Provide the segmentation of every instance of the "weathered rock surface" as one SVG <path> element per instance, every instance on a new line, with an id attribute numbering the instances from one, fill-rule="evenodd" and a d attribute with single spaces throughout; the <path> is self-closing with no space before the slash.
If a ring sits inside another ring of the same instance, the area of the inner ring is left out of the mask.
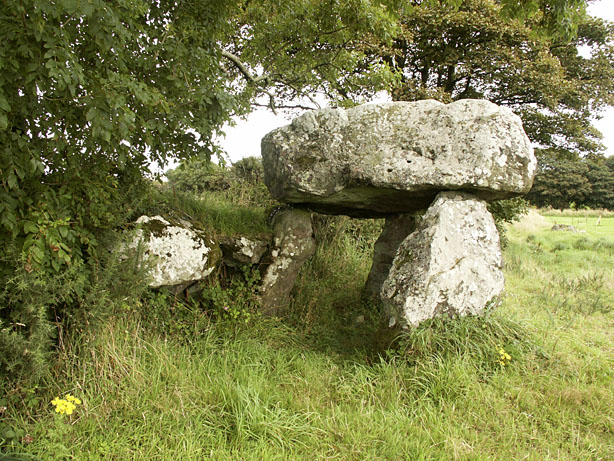
<path id="1" fill-rule="evenodd" d="M 374 250 L 372 266 L 365 285 L 365 294 L 371 298 L 379 298 L 382 285 L 388 276 L 394 258 L 400 245 L 407 236 L 415 230 L 418 218 L 411 215 L 403 214 L 391 215 L 387 217 L 381 234 L 374 245 Z"/>
<path id="2" fill-rule="evenodd" d="M 238 267 L 242 265 L 251 265 L 258 264 L 268 248 L 268 242 L 244 237 L 238 237 L 236 238 L 226 238 L 221 241 L 220 245 L 223 255 L 223 261 L 225 265 L 232 267 Z"/>
<path id="3" fill-rule="evenodd" d="M 414 326 L 425 320 L 441 314 L 454 315 L 479 314 L 503 291 L 504 283 L 499 236 L 492 217 L 486 208 L 486 203 L 468 194 L 453 192 L 444 192 L 439 194 L 415 230 L 400 245 L 387 278 L 381 288 L 381 299 L 390 311 L 391 325 L 397 322 L 404 326 L 410 325 Z"/>
<path id="4" fill-rule="evenodd" d="M 150 287 L 170 286 L 187 286 L 192 282 L 202 280 L 212 273 L 221 261 L 221 252 L 217 244 L 203 232 L 195 228 L 187 222 L 182 222 L 178 225 L 174 225 L 161 216 L 142 216 L 135 222 L 140 225 L 133 240 L 126 245 L 127 249 L 136 249 L 140 242 L 143 246 L 144 256 L 150 258 L 155 258 L 149 274 L 151 278 Z"/>
<path id="5" fill-rule="evenodd" d="M 262 154 L 266 183 L 272 195 L 280 201 L 305 205 L 315 211 L 359 217 L 376 217 L 391 213 L 406 213 L 427 208 L 441 190 L 467 191 L 485 200 L 505 198 L 529 192 L 537 165 L 531 144 L 523 130 L 521 120 L 510 110 L 482 100 L 462 100 L 446 105 L 432 100 L 361 105 L 350 109 L 326 109 L 308 112 L 293 120 L 292 124 L 270 132 L 262 139 Z"/>
<path id="6" fill-rule="evenodd" d="M 271 262 L 263 274 L 260 296 L 262 313 L 274 313 L 287 306 L 290 301 L 290 294 L 294 285 L 300 269 L 306 260 L 312 256 L 316 249 L 311 220 L 311 214 L 303 210 L 292 209 L 278 213 L 275 217 L 273 222 L 274 232 L 273 244 L 269 256 Z"/>

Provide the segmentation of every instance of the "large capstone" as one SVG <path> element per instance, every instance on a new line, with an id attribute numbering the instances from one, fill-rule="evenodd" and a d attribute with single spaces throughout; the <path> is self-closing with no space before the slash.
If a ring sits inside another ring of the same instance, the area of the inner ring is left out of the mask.
<path id="1" fill-rule="evenodd" d="M 359 217 L 377 217 L 392 213 L 405 213 L 426 209 L 441 190 L 467 191 L 484 200 L 507 198 L 526 193 L 531 187 L 536 168 L 536 161 L 531 144 L 523 130 L 521 120 L 510 110 L 482 100 L 462 100 L 446 105 L 432 100 L 422 101 L 363 105 L 348 109 L 326 109 L 308 112 L 293 120 L 291 124 L 271 132 L 262 139 L 262 153 L 266 184 L 273 196 L 283 202 L 301 204 L 315 211 Z"/>
<path id="2" fill-rule="evenodd" d="M 499 236 L 493 219 L 482 200 L 468 194 L 453 192 L 444 192 L 439 194 L 416 228 L 399 246 L 386 279 L 381 287 L 381 298 L 390 315 L 390 325 L 413 326 L 438 315 L 456 315 L 479 314 L 502 293 L 504 282 Z"/>
<path id="3" fill-rule="evenodd" d="M 221 251 L 215 241 L 203 231 L 196 228 L 190 223 L 184 222 L 171 224 L 168 220 L 160 216 L 141 216 L 136 222 L 139 226 L 133 239 L 124 246 L 120 251 L 125 252 L 140 246 L 150 266 L 150 287 L 173 286 L 186 287 L 192 283 L 207 278 L 221 262 Z"/>

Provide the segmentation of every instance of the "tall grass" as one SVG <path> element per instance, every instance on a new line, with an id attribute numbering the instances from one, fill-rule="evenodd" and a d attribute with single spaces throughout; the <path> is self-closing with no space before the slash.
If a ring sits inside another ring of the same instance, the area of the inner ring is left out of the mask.
<path id="1" fill-rule="evenodd" d="M 382 350 L 377 338 L 378 315 L 359 295 L 369 269 L 370 249 L 379 222 L 367 223 L 367 230 L 344 218 L 338 218 L 318 228 L 319 251 L 301 274 L 292 311 L 283 319 L 253 317 L 249 326 L 210 318 L 194 306 L 148 298 L 116 315 L 97 330 L 68 338 L 46 390 L 37 390 L 38 403 L 27 401 L 27 389 L 8 390 L 4 423 L 28 436 L 4 441 L 4 452 L 22 452 L 44 459 L 219 459 L 223 460 L 326 459 L 417 459 L 614 459 L 614 313 L 605 307 L 612 306 L 614 254 L 606 248 L 614 239 L 604 236 L 603 245 L 577 246 L 579 235 L 520 226 L 509 229 L 510 243 L 505 252 L 507 285 L 502 304 L 482 317 L 428 321 Z M 71 417 L 54 415 L 49 400 L 69 390 L 85 402 Z M 508 364 L 500 364 L 500 348 L 512 357 Z M 152 319 L 170 316 L 174 321 L 161 324 Z M 586 239 L 597 242 L 600 238 L 587 233 Z"/>
<path id="2" fill-rule="evenodd" d="M 240 205 L 228 199 L 228 193 L 208 193 L 200 196 L 193 193 L 174 190 L 163 186 L 154 190 L 146 205 L 139 212 L 154 215 L 160 213 L 199 224 L 217 235 L 233 236 L 238 235 L 257 237 L 270 237 L 271 230 L 266 221 L 267 215 L 267 210 L 264 205 L 259 206 L 247 203 L 239 196 L 235 199 L 241 203 Z M 232 193 L 241 193 L 236 191 Z"/>

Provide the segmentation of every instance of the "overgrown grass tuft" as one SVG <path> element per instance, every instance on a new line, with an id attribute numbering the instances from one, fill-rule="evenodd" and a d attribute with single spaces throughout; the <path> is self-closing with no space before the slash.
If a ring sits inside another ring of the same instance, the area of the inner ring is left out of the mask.
<path id="1" fill-rule="evenodd" d="M 272 230 L 265 220 L 267 216 L 265 206 L 247 205 L 238 205 L 223 195 L 213 193 L 209 193 L 199 196 L 189 192 L 174 191 L 164 186 L 153 190 L 147 204 L 139 212 L 147 214 L 166 214 L 181 219 L 186 219 L 214 232 L 218 236 L 232 236 L 239 235 L 255 237 L 269 237 Z"/>
<path id="2" fill-rule="evenodd" d="M 537 355 L 545 355 L 531 334 L 524 326 L 493 312 L 489 312 L 481 316 L 470 316 L 452 319 L 442 318 L 437 318 L 424 322 L 418 327 L 400 335 L 396 341 L 399 353 L 411 366 L 427 361 L 466 358 L 476 365 L 477 370 L 490 371 L 498 365 L 498 350 L 502 348 L 511 353 L 517 358 L 526 353 Z"/>

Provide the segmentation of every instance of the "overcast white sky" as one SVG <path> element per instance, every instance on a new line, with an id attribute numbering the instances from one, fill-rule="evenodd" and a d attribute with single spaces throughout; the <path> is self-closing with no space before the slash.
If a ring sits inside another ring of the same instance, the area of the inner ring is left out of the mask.
<path id="1" fill-rule="evenodd" d="M 260 156 L 260 141 L 263 136 L 273 129 L 290 123 L 291 119 L 282 115 L 276 116 L 266 109 L 259 109 L 250 114 L 247 120 L 238 120 L 236 126 L 225 128 L 226 136 L 221 143 L 233 162 L 248 156 Z M 614 155 L 614 108 L 610 108 L 602 114 L 603 118 L 595 122 L 596 127 L 604 134 L 604 143 L 608 149 L 606 155 Z M 600 0 L 589 6 L 589 14 L 600 17 L 614 22 L 614 0 Z"/>

